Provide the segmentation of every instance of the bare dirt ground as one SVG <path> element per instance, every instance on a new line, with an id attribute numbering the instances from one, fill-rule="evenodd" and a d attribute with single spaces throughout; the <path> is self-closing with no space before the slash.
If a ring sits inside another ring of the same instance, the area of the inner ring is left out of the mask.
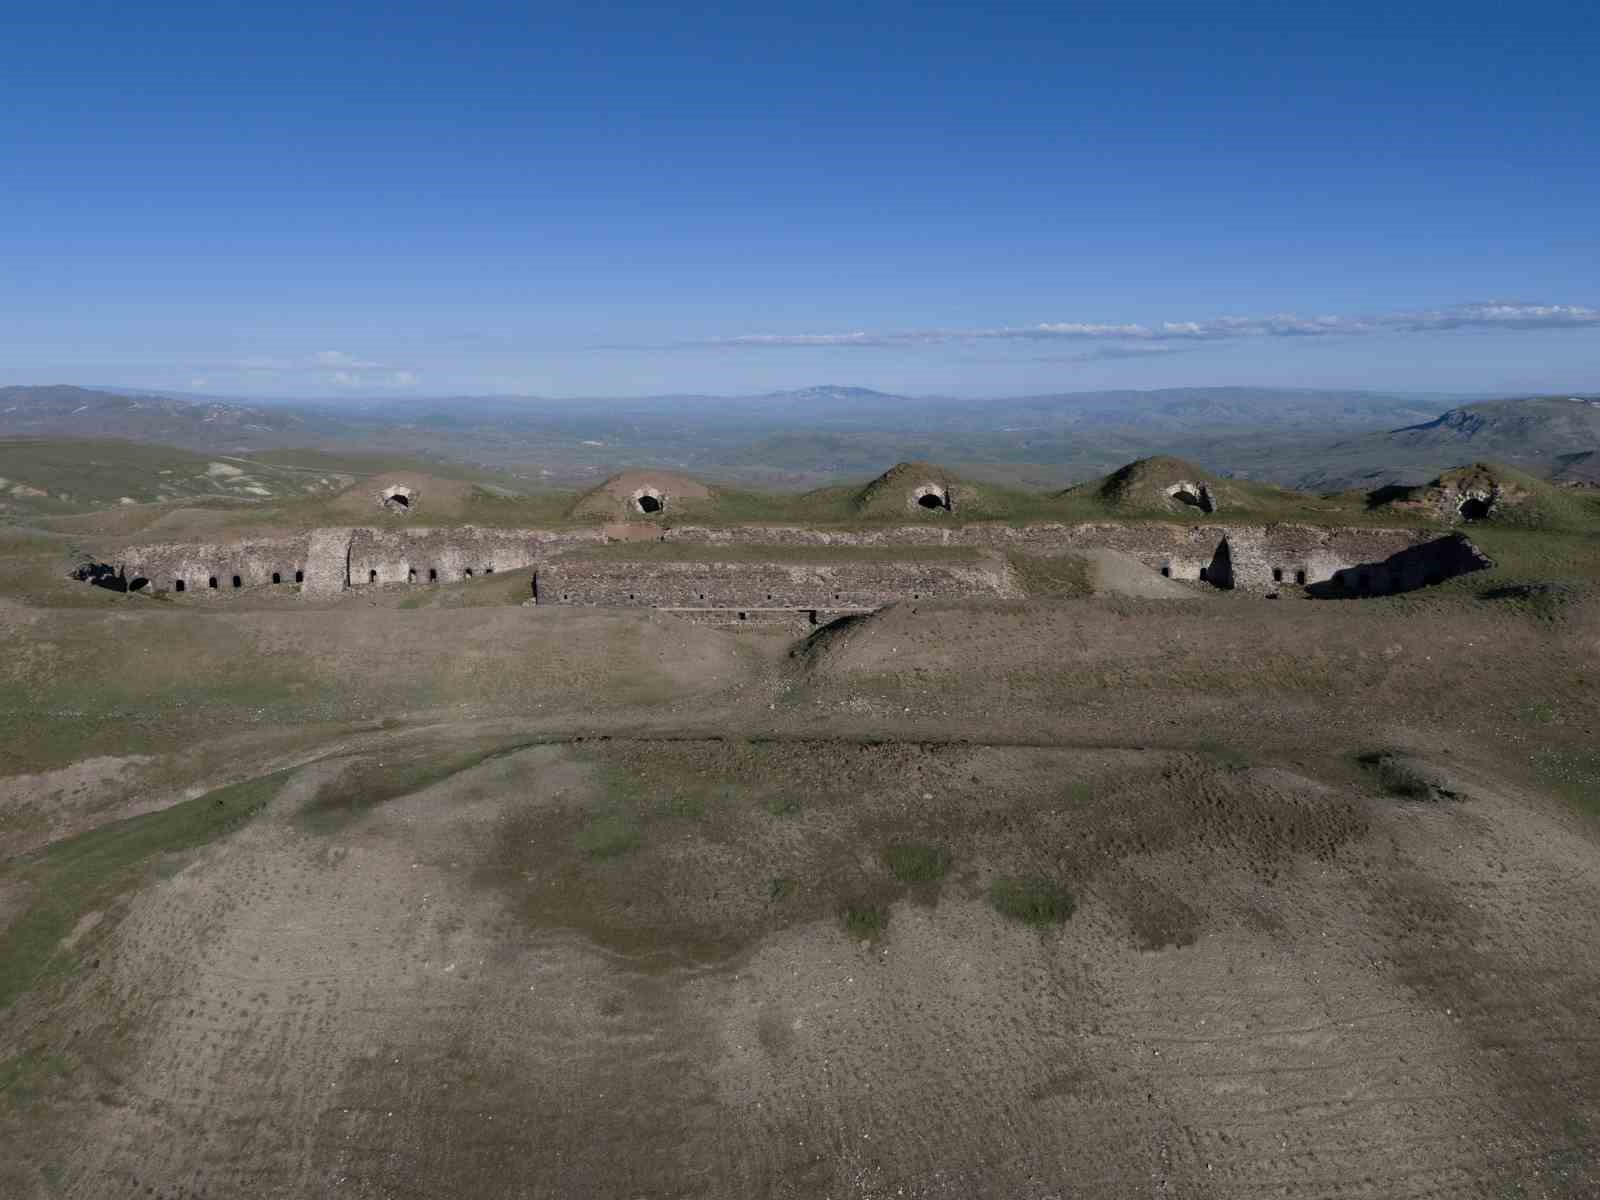
<path id="1" fill-rule="evenodd" d="M 1600 1194 L 1600 635 L 1592 600 L 1555 608 L 1450 593 L 1345 603 L 1107 599 L 902 606 L 830 627 L 808 641 L 724 633 L 642 611 L 350 605 L 303 611 L 137 605 L 0 609 L 6 759 L 0 776 L 0 1161 L 4 1196 L 1230 1197 L 1584 1197 Z"/>

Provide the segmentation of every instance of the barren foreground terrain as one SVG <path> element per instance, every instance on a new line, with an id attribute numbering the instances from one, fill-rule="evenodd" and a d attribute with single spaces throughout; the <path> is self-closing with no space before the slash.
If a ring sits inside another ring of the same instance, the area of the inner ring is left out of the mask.
<path id="1" fill-rule="evenodd" d="M 665 613 L 522 607 L 499 579 L 447 591 L 425 609 L 376 595 L 302 609 L 269 600 L 191 609 L 60 581 L 0 603 L 0 1193 L 6 1196 L 1573 1197 L 1600 1195 L 1600 608 L 1587 590 L 1532 594 L 1465 580 L 1406 596 L 1347 602 L 1276 602 L 1240 595 L 899 605 L 798 638 L 695 627 Z"/>

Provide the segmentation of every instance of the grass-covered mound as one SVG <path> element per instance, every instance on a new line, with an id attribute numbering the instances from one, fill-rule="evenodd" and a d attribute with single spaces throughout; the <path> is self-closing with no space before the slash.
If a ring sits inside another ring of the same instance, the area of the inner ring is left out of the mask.
<path id="1" fill-rule="evenodd" d="M 571 509 L 571 517 L 583 521 L 674 521 L 681 518 L 704 519 L 715 516 L 719 507 L 718 489 L 691 477 L 673 472 L 647 469 L 634 469 L 618 473 L 579 497 Z"/>
<path id="2" fill-rule="evenodd" d="M 1114 516 L 1155 515 L 1201 518 L 1247 514 L 1262 521 L 1300 514 L 1310 499 L 1303 494 L 1270 485 L 1225 478 L 1185 460 L 1168 456 L 1156 456 L 1137 460 L 1100 479 L 1088 481 L 1058 494 L 1060 499 L 1098 508 Z"/>
<path id="3" fill-rule="evenodd" d="M 998 519 L 1016 515 L 1033 504 L 1033 498 L 1024 493 L 971 481 L 936 463 L 900 462 L 854 493 L 850 506 L 854 516 L 863 518 L 927 521 Z"/>
<path id="4" fill-rule="evenodd" d="M 1372 508 L 1395 513 L 1418 515 L 1449 522 L 1531 529 L 1571 529 L 1600 527 L 1600 501 L 1586 490 L 1559 487 L 1516 468 L 1496 463 L 1479 461 L 1447 470 L 1425 485 L 1414 487 L 1395 486 L 1378 490 L 1368 498 Z"/>

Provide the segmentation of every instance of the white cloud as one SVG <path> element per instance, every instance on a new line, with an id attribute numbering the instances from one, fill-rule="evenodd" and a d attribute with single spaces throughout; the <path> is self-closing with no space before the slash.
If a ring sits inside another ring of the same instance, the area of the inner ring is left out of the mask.
<path id="1" fill-rule="evenodd" d="M 742 335 L 697 344 L 738 348 L 899 347 L 967 341 L 1099 342 L 1144 344 L 1219 341 L 1253 338 L 1311 338 L 1461 330 L 1600 329 L 1600 310 L 1589 306 L 1491 302 L 1459 305 L 1441 309 L 1359 316 L 1303 316 L 1287 312 L 1259 317 L 1227 317 L 1148 324 L 1128 323 L 1050 322 L 1011 327 L 870 332 Z"/>
<path id="2" fill-rule="evenodd" d="M 384 364 L 362 359 L 356 356 L 337 350 L 324 350 L 315 353 L 312 357 L 312 362 L 316 367 L 346 369 L 350 370 L 385 369 Z"/>

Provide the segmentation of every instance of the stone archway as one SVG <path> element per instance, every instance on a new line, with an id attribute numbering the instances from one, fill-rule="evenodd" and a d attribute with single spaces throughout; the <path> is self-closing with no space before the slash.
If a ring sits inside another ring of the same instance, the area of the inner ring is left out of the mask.
<path id="1" fill-rule="evenodd" d="M 913 488 L 910 499 L 911 507 L 931 512 L 950 512 L 953 507 L 953 500 L 950 491 L 945 487 L 935 482 L 927 482 Z"/>
<path id="2" fill-rule="evenodd" d="M 635 490 L 631 496 L 630 505 L 636 512 L 646 515 L 658 515 L 666 510 L 668 497 L 665 492 L 653 486 L 646 485 Z"/>
<path id="3" fill-rule="evenodd" d="M 416 490 L 407 485 L 397 484 L 385 488 L 380 494 L 380 502 L 383 508 L 389 511 L 400 513 L 408 513 L 415 507 L 417 499 Z"/>

